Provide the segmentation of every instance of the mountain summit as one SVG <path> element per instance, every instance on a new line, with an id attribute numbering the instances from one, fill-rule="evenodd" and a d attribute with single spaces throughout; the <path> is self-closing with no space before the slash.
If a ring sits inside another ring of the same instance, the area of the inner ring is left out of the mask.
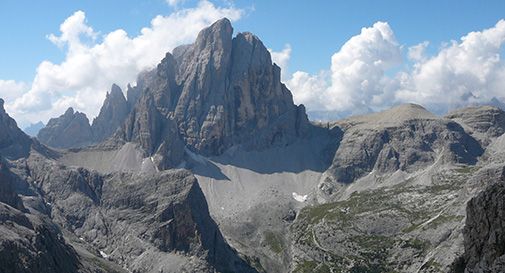
<path id="1" fill-rule="evenodd" d="M 294 105 L 291 93 L 280 81 L 280 68 L 272 63 L 270 53 L 257 37 L 249 33 L 240 33 L 232 39 L 233 29 L 228 19 L 221 19 L 200 32 L 194 44 L 174 49 L 174 55 L 168 54 L 158 67 L 150 73 L 150 80 L 143 89 L 143 96 L 153 96 L 154 103 L 161 114 L 168 117 L 176 122 L 182 139 L 190 149 L 208 155 L 216 155 L 236 144 L 248 144 L 261 147 L 268 146 L 276 142 L 289 141 L 289 138 L 303 133 L 303 128 L 308 125 L 304 108 Z"/>
<path id="2" fill-rule="evenodd" d="M 139 143 L 147 156 L 152 156 L 171 146 L 176 142 L 195 152 L 207 155 L 218 155 L 234 145 L 242 145 L 250 149 L 262 149 L 274 145 L 290 143 L 298 136 L 306 134 L 309 123 L 303 106 L 295 106 L 291 93 L 280 80 L 280 68 L 272 62 L 269 51 L 257 37 L 250 33 L 240 33 L 233 37 L 233 29 L 228 19 L 224 18 L 201 31 L 193 44 L 177 47 L 160 62 L 155 69 L 140 74 L 137 80 L 137 85 L 128 87 L 126 99 L 118 86 L 113 85 L 97 118 L 93 121 L 91 142 L 95 143 L 105 140 L 121 127 L 114 137 L 115 140 Z M 83 142 L 62 145 L 53 143 L 44 137 L 49 127 L 54 127 L 56 122 L 54 119 L 39 135 L 44 143 L 57 147 L 82 147 Z M 82 138 L 66 136 L 68 130 L 58 130 L 57 135 L 70 141 L 76 141 Z M 63 121 L 57 124 L 67 125 Z M 181 155 L 180 151 L 173 154 Z"/>
<path id="3" fill-rule="evenodd" d="M 125 141 L 139 142 L 148 155 L 158 154 L 168 147 L 174 147 L 173 142 L 180 142 L 191 150 L 206 155 L 219 155 L 232 146 L 241 145 L 250 148 L 261 149 L 282 143 L 289 143 L 298 136 L 305 134 L 309 124 L 304 107 L 294 105 L 290 91 L 280 81 L 280 68 L 272 62 L 270 54 L 261 41 L 251 33 L 240 33 L 232 39 L 233 29 L 228 19 L 221 19 L 200 32 L 194 44 L 182 46 L 174 49 L 173 54 L 168 53 L 156 68 L 141 75 L 136 86 L 129 89 L 128 94 L 135 90 L 140 91 L 140 97 L 128 119 L 116 137 Z M 171 154 L 182 154 L 177 151 Z M 176 158 L 170 161 L 177 162 Z"/>

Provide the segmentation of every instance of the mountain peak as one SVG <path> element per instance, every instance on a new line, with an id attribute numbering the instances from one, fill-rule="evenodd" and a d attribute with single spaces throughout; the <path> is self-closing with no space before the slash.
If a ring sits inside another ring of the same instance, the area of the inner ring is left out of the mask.
<path id="1" fill-rule="evenodd" d="M 225 48 L 223 49 L 227 50 L 227 44 L 231 44 L 232 37 L 233 33 L 233 29 L 231 23 L 226 17 L 217 21 L 210 26 L 200 31 L 195 42 L 195 47 L 197 50 L 201 50 L 209 46 L 211 46 L 213 50 Z"/>
<path id="2" fill-rule="evenodd" d="M 74 111 L 73 107 L 70 107 L 65 111 L 64 116 L 70 116 L 74 115 Z"/>
<path id="3" fill-rule="evenodd" d="M 111 95 L 109 96 L 116 97 L 121 97 L 121 95 L 124 99 L 124 95 L 121 88 L 117 85 L 116 84 L 112 84 L 110 93 L 107 93 Z"/>
<path id="4" fill-rule="evenodd" d="M 17 124 L 14 119 L 10 117 L 7 113 L 4 108 L 4 100 L 0 98 L 0 157 L 2 156 L 6 157 L 10 159 L 16 159 L 20 157 L 26 156 L 29 152 L 32 143 L 30 138 L 18 128 Z"/>
<path id="5" fill-rule="evenodd" d="M 404 103 L 380 112 L 369 114 L 356 116 L 348 118 L 338 123 L 362 124 L 359 126 L 363 126 L 369 128 L 379 128 L 386 127 L 397 126 L 401 124 L 406 121 L 413 120 L 432 120 L 439 119 L 438 117 L 430 112 L 420 105 L 412 103 Z"/>
<path id="6" fill-rule="evenodd" d="M 73 108 L 69 107 L 64 114 L 57 118 L 53 118 L 48 121 L 47 125 L 38 132 L 37 137 L 41 142 L 52 147 L 63 148 L 84 147 L 91 144 L 92 134 L 88 119 L 84 113 L 79 112 L 75 112 Z"/>
<path id="7" fill-rule="evenodd" d="M 210 29 L 219 30 L 221 31 L 222 30 L 226 31 L 233 30 L 230 20 L 228 18 L 224 17 L 225 18 L 220 19 L 215 22 L 209 27 Z"/>
<path id="8" fill-rule="evenodd" d="M 107 96 L 100 110 L 99 114 L 93 121 L 91 128 L 94 138 L 94 142 L 99 142 L 104 140 L 113 134 L 122 124 L 125 120 L 129 112 L 129 108 L 128 103 L 120 87 L 116 84 L 112 84 L 110 93 L 107 93 Z"/>

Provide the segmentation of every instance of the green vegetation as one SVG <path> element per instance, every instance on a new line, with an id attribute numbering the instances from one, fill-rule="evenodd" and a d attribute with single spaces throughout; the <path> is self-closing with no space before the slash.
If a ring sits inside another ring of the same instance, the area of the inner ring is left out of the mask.
<path id="1" fill-rule="evenodd" d="M 310 251 L 320 254 L 324 254 L 324 260 L 319 261 L 305 261 L 296 267 L 295 272 L 322 272 L 327 267 L 338 273 L 337 267 L 343 272 L 367 273 L 384 272 L 394 273 L 393 268 L 402 268 L 403 261 L 397 261 L 391 260 L 391 255 L 402 255 L 403 250 L 415 257 L 422 257 L 432 248 L 431 243 L 422 239 L 417 235 L 447 224 L 457 223 L 463 220 L 463 216 L 445 214 L 441 213 L 454 199 L 463 187 L 468 176 L 478 169 L 474 166 L 465 166 L 460 168 L 446 170 L 438 173 L 431 178 L 431 183 L 418 183 L 412 178 L 388 188 L 382 188 L 352 193 L 346 200 L 306 207 L 301 210 L 296 221 L 290 228 L 295 238 L 295 242 Z M 367 227 L 377 221 L 381 222 L 390 218 L 393 222 L 387 232 L 394 232 L 396 223 L 396 234 L 381 234 L 380 229 L 378 234 L 373 234 Z M 338 248 L 327 245 L 321 246 L 318 242 L 324 238 L 333 238 L 339 244 Z M 435 273 L 439 271 L 440 264 L 434 261 L 430 261 L 424 265 Z M 345 252 L 340 251 L 345 248 Z"/>
<path id="2" fill-rule="evenodd" d="M 460 174 L 469 174 L 473 173 L 479 169 L 481 167 L 477 166 L 470 166 L 466 165 L 459 168 L 455 169 L 456 172 Z"/>
<path id="3" fill-rule="evenodd" d="M 272 251 L 278 254 L 282 252 L 284 250 L 284 246 L 282 238 L 280 235 L 275 233 L 271 231 L 266 231 L 264 234 L 264 241 L 269 247 Z"/>

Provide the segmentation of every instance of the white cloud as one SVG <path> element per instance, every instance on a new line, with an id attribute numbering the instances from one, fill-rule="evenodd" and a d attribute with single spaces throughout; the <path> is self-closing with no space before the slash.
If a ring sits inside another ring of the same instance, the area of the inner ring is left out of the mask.
<path id="1" fill-rule="evenodd" d="M 312 110 L 318 110 L 347 111 L 366 108 L 370 106 L 381 104 L 389 94 L 387 91 L 392 82 L 384 74 L 390 69 L 402 63 L 401 48 L 387 22 L 377 22 L 371 27 L 362 29 L 360 34 L 353 37 L 342 46 L 341 50 L 332 56 L 330 71 L 313 76 L 301 71 L 296 72 L 288 82 L 289 87 L 295 95 L 295 100 L 304 103 Z"/>
<path id="2" fill-rule="evenodd" d="M 130 82 L 134 82 L 138 73 L 157 64 L 167 52 L 179 45 L 193 42 L 200 30 L 221 18 L 226 17 L 233 21 L 238 20 L 242 15 L 242 10 L 232 7 L 218 7 L 206 0 L 202 0 L 193 8 L 181 9 L 167 16 L 159 15 L 152 19 L 150 26 L 143 28 L 138 36 L 130 37 L 123 29 L 117 29 L 100 37 L 86 21 L 85 13 L 81 11 L 76 12 L 62 23 L 59 35 L 49 34 L 48 39 L 65 50 L 66 54 L 64 61 L 60 63 L 44 61 L 38 67 L 30 90 L 17 98 L 14 102 L 7 105 L 9 112 L 21 123 L 29 123 L 41 120 L 45 122 L 51 117 L 57 116 L 64 112 L 67 107 L 72 106 L 78 110 L 86 112 L 91 118 L 97 114 L 107 91 L 114 82 L 124 88 Z"/>
<path id="3" fill-rule="evenodd" d="M 18 82 L 11 80 L 0 80 L 0 98 L 4 99 L 5 103 L 8 104 L 12 102 L 17 98 L 19 97 L 25 92 L 29 89 L 29 87 L 26 83 L 22 82 Z"/>
<path id="4" fill-rule="evenodd" d="M 441 49 L 436 55 L 429 58 L 420 60 L 414 65 L 414 69 L 408 75 L 404 75 L 401 89 L 397 91 L 396 96 L 397 101 L 413 101 L 441 111 L 471 103 L 487 102 L 493 97 L 503 97 L 505 93 L 505 68 L 504 63 L 500 56 L 500 51 L 505 41 L 505 20 L 500 20 L 494 27 L 478 32 L 472 32 L 461 38 L 459 42 L 453 41 L 447 46 Z"/>
<path id="5" fill-rule="evenodd" d="M 325 97 L 326 91 L 330 83 L 329 81 L 330 77 L 328 72 L 324 71 L 317 75 L 311 75 L 308 73 L 301 71 L 296 71 L 292 76 L 286 83 L 287 87 L 292 91 L 293 95 L 294 102 L 297 104 L 304 104 L 308 109 L 312 110 L 325 109 Z"/>
<path id="6" fill-rule="evenodd" d="M 500 20 L 494 27 L 478 32 L 472 32 L 458 40 L 445 45 L 434 56 L 428 56 L 425 51 L 430 42 L 424 42 L 409 48 L 407 56 L 413 63 L 408 63 L 402 57 L 402 46 L 398 44 L 392 30 L 387 23 L 377 22 L 371 27 L 362 29 L 360 34 L 353 37 L 342 46 L 341 50 L 333 55 L 330 69 L 315 75 L 300 71 L 295 72 L 287 81 L 287 85 L 293 93 L 295 102 L 305 104 L 310 111 L 326 110 L 350 114 L 356 109 L 370 109 L 379 110 L 399 103 L 410 102 L 418 103 L 438 113 L 443 113 L 453 108 L 475 103 L 489 102 L 493 97 L 503 98 L 505 94 L 505 65 L 500 55 L 505 39 L 505 20 Z M 392 73 L 399 68 L 403 69 L 395 74 Z"/>
<path id="7" fill-rule="evenodd" d="M 286 78 L 288 71 L 289 61 L 291 56 L 291 52 L 292 50 L 290 45 L 286 44 L 282 50 L 278 52 L 274 51 L 270 48 L 268 49 L 271 55 L 272 61 L 276 64 L 281 68 L 281 77 L 283 81 L 287 79 Z"/>
<path id="8" fill-rule="evenodd" d="M 166 0 L 167 4 L 173 7 L 176 7 L 185 2 L 187 0 Z"/>
<path id="9" fill-rule="evenodd" d="M 408 56 L 410 60 L 415 61 L 424 61 L 426 58 L 425 51 L 430 42 L 427 41 L 425 41 L 421 43 L 411 47 L 409 47 L 408 52 Z"/>

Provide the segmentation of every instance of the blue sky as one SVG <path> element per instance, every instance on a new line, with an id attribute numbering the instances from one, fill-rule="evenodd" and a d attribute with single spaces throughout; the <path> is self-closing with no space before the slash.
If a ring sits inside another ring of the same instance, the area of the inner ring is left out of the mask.
<path id="1" fill-rule="evenodd" d="M 484 102 L 493 97 L 505 99 L 505 66 L 503 61 L 505 32 L 505 1 L 398 1 L 323 1 L 185 0 L 115 0 L 101 1 L 79 0 L 49 0 L 45 1 L 3 0 L 0 4 L 0 34 L 3 38 L 0 47 L 0 96 L 6 100 L 7 110 L 23 125 L 59 115 L 69 106 L 86 113 L 92 118 L 98 111 L 108 87 L 114 82 L 123 87 L 134 80 L 137 73 L 154 65 L 168 51 L 178 44 L 191 42 L 199 30 L 222 16 L 229 16 L 236 31 L 250 31 L 259 36 L 268 48 L 272 49 L 273 60 L 283 68 L 283 80 L 293 93 L 295 102 L 305 104 L 310 111 L 338 112 L 342 116 L 350 114 L 384 109 L 398 103 L 411 102 L 418 103 L 439 114 L 463 105 Z M 159 25 L 153 24 L 155 16 L 160 16 Z M 147 28 L 150 34 L 144 35 L 143 28 Z M 66 31 L 59 30 L 66 23 Z"/>
<path id="2" fill-rule="evenodd" d="M 233 25 L 236 31 L 251 31 L 260 37 L 268 47 L 280 50 L 287 42 L 292 48 L 290 70 L 303 70 L 314 73 L 328 66 L 330 56 L 363 27 L 368 26 L 379 20 L 388 22 L 394 30 L 398 41 L 405 45 L 413 45 L 429 39 L 431 47 L 438 47 L 441 43 L 456 39 L 469 32 L 489 27 L 505 16 L 505 1 L 432 0 L 424 1 L 327 1 L 312 2 L 304 1 L 261 1 L 239 0 L 234 2 L 235 6 L 246 10 L 246 15 Z M 136 35 L 142 27 L 148 26 L 151 19 L 157 14 L 168 14 L 175 9 L 167 5 L 164 0 L 114 0 L 100 1 L 78 0 L 53 0 L 41 1 L 19 0 L 2 0 L 0 4 L 0 36 L 4 38 L 1 45 L 0 57 L 2 64 L 0 68 L 0 79 L 31 81 L 37 66 L 43 60 L 61 61 L 64 57 L 63 52 L 52 44 L 46 37 L 49 33 L 56 33 L 61 22 L 78 9 L 86 12 L 88 23 L 103 34 L 119 28 L 125 29 L 130 35 Z M 186 1 L 178 7 L 193 6 L 196 1 Z M 224 4 L 227 2 L 215 1 Z"/>

